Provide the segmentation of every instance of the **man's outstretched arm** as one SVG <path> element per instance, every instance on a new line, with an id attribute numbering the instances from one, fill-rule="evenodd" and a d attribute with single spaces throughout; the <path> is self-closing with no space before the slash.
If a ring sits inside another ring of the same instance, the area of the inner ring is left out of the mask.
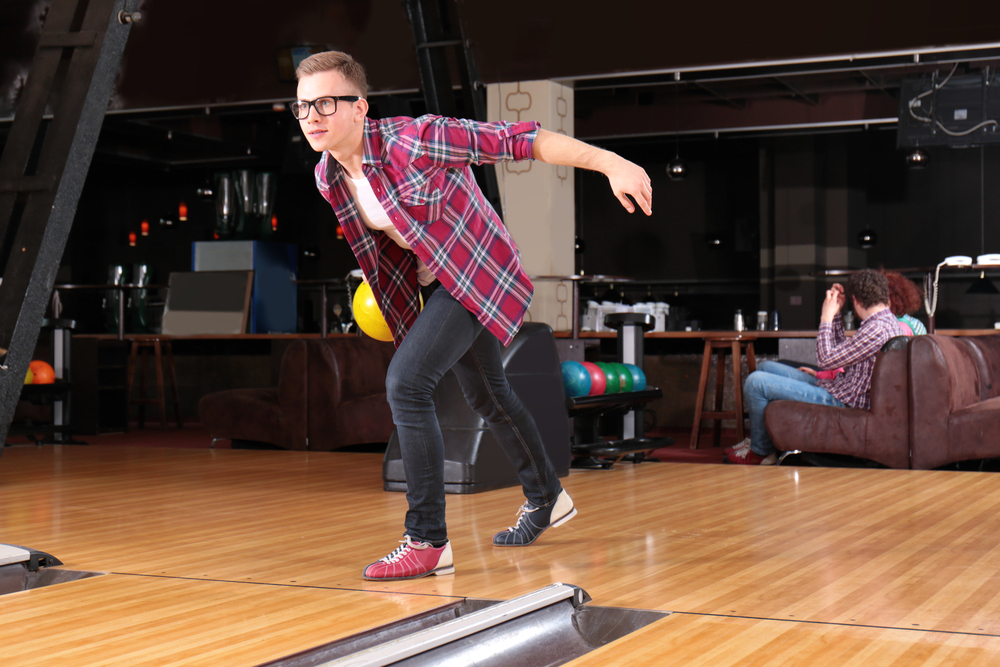
<path id="1" fill-rule="evenodd" d="M 549 164 L 570 166 L 600 172 L 607 176 L 613 192 L 625 208 L 631 213 L 635 211 L 635 207 L 626 195 L 630 195 L 646 215 L 651 215 L 651 181 L 644 169 L 614 153 L 585 143 L 570 137 L 540 128 L 533 146 L 533 158 Z"/>

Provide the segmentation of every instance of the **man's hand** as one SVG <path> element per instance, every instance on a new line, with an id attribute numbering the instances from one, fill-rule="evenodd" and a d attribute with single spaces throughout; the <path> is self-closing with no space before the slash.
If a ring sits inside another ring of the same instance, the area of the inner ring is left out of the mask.
<path id="1" fill-rule="evenodd" d="M 814 377 L 818 376 L 817 375 L 817 372 L 813 369 L 809 367 L 806 366 L 800 367 L 797 369 L 808 374 Z"/>
<path id="2" fill-rule="evenodd" d="M 831 289 L 826 291 L 826 297 L 822 306 L 821 315 L 821 322 L 832 322 L 836 314 L 843 308 L 846 298 L 843 286 L 838 283 L 833 285 Z"/>
<path id="3" fill-rule="evenodd" d="M 651 215 L 651 181 L 645 170 L 633 163 L 620 157 L 615 165 L 606 172 L 613 192 L 629 213 L 635 212 L 635 207 L 630 199 L 626 195 L 631 196 L 647 216 Z"/>

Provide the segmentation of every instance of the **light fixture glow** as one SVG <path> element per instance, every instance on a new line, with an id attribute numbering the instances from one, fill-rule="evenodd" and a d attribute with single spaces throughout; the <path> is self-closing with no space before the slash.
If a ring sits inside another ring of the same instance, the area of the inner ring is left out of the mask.
<path id="1" fill-rule="evenodd" d="M 915 169 L 923 169 L 929 162 L 929 158 L 926 152 L 919 149 L 916 149 L 906 156 L 906 163 L 908 167 Z"/>

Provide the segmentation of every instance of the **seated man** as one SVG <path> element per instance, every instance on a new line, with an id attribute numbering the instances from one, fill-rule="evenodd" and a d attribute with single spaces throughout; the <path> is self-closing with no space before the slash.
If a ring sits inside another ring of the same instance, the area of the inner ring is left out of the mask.
<path id="1" fill-rule="evenodd" d="M 840 407 L 851 407 L 867 410 L 870 406 L 869 392 L 876 354 L 888 339 L 903 334 L 898 322 L 889 307 L 889 288 L 886 276 L 874 270 L 866 269 L 852 275 L 846 288 L 861 326 L 850 339 L 845 335 L 840 312 L 847 299 L 843 286 L 836 284 L 827 292 L 822 308 L 817 343 L 817 361 L 823 370 L 845 369 L 828 377 L 806 368 L 798 369 L 778 362 L 762 361 L 745 381 L 743 397 L 749 413 L 750 437 L 726 450 L 726 462 L 747 465 L 773 465 L 777 459 L 773 444 L 765 428 L 764 411 L 769 402 L 777 400 L 791 400 Z"/>

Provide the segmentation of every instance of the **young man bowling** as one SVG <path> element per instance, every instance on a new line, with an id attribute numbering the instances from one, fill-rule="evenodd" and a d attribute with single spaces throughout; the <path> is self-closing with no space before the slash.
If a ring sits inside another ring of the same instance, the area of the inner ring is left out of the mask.
<path id="1" fill-rule="evenodd" d="M 501 345 L 509 344 L 520 327 L 532 297 L 532 285 L 521 265 L 518 249 L 476 183 L 470 165 L 532 159 L 593 170 L 606 174 L 613 192 L 629 212 L 636 210 L 628 194 L 648 216 L 651 212 L 650 180 L 643 169 L 615 154 L 542 129 L 534 122 L 488 123 L 431 116 L 374 120 L 367 118 L 367 83 L 363 68 L 346 53 L 328 52 L 313 55 L 299 65 L 297 98 L 290 106 L 313 150 L 323 153 L 315 172 L 317 187 L 333 208 L 398 346 L 387 373 L 387 396 L 399 440 L 407 486 L 408 508 L 402 545 L 363 570 L 365 580 L 407 579 L 455 572 L 445 519 L 444 446 L 432 396 L 437 383 L 449 369 L 454 371 L 472 408 L 481 415 L 516 469 L 526 498 L 515 525 L 494 535 L 494 546 L 511 547 L 531 545 L 545 530 L 568 521 L 577 513 L 547 456 L 532 417 L 509 386 L 501 362 Z M 426 304 L 420 311 L 420 292 Z"/>

